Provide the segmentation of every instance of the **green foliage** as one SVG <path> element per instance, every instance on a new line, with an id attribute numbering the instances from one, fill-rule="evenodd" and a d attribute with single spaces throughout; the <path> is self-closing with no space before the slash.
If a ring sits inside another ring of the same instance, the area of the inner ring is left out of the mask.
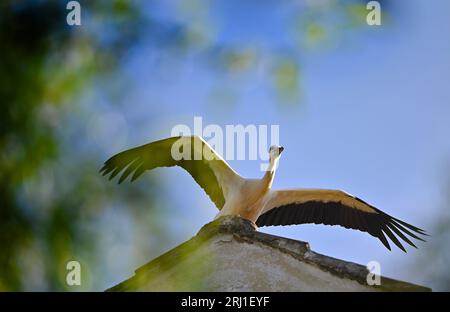
<path id="1" fill-rule="evenodd" d="M 93 248 L 89 238 L 84 236 L 77 226 L 84 213 L 79 207 L 97 190 L 101 195 L 101 189 L 93 187 L 93 181 L 76 167 L 81 163 L 75 163 L 72 168 L 59 162 L 66 156 L 67 150 L 63 150 L 60 135 L 64 115 L 63 106 L 76 105 L 73 101 L 92 80 L 114 69 L 129 39 L 134 41 L 139 32 L 134 26 L 139 17 L 135 8 L 124 1 L 95 1 L 95 5 L 86 3 L 82 9 L 103 14 L 106 19 L 114 19 L 113 26 L 123 30 L 122 24 L 127 23 L 127 30 L 118 33 L 114 40 L 105 44 L 95 34 L 79 29 L 71 29 L 65 24 L 66 10 L 64 1 L 3 1 L 0 5 L 0 55 L 1 62 L 0 81 L 0 96 L 2 103 L 0 120 L 0 290 L 15 290 L 28 289 L 24 282 L 29 279 L 29 274 L 43 274 L 48 282 L 44 287 L 50 289 L 65 288 L 62 273 L 66 262 L 80 249 Z M 46 183 L 64 183 L 65 190 L 59 194 L 45 193 Z M 25 257 L 34 248 L 40 248 L 39 252 L 33 254 L 37 257 L 35 262 L 24 265 Z M 59 181 L 51 173 L 60 170 L 66 171 L 57 178 L 65 177 L 65 181 Z M 115 10 L 109 10 L 108 6 L 112 6 Z M 71 171 L 78 174 L 70 175 Z"/>

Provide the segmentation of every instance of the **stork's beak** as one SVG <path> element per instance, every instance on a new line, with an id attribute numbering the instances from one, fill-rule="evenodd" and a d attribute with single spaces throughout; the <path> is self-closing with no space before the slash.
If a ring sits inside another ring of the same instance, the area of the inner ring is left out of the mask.
<path id="1" fill-rule="evenodd" d="M 279 147 L 278 152 L 280 154 L 283 152 L 284 148 L 285 147 Z"/>

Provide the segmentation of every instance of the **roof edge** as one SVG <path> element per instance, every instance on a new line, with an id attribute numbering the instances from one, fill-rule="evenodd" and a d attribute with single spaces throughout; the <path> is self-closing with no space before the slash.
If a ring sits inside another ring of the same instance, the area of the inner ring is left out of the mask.
<path id="1" fill-rule="evenodd" d="M 105 291 L 120 291 L 133 290 L 129 287 L 136 282 L 138 276 L 148 272 L 159 270 L 163 271 L 172 267 L 204 243 L 218 234 L 231 234 L 236 240 L 252 244 L 256 242 L 274 248 L 299 260 L 315 266 L 338 277 L 353 280 L 365 286 L 377 288 L 382 291 L 396 291 L 404 292 L 408 291 L 417 292 L 430 292 L 430 288 L 381 276 L 381 285 L 369 286 L 366 281 L 369 270 L 365 266 L 323 255 L 315 252 L 311 250 L 309 243 L 301 241 L 277 236 L 257 231 L 257 226 L 251 221 L 235 216 L 224 216 L 203 226 L 198 233 L 194 237 L 151 261 L 136 269 L 134 276 Z"/>

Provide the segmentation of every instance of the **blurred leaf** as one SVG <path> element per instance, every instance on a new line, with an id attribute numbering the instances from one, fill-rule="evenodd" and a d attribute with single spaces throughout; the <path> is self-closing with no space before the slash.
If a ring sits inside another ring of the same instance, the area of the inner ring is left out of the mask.
<path id="1" fill-rule="evenodd" d="M 299 101 L 300 97 L 300 72 L 296 63 L 292 61 L 287 60 L 283 60 L 278 64 L 277 64 L 274 70 L 274 81 L 275 87 L 277 91 L 281 98 L 291 103 L 295 103 Z"/>

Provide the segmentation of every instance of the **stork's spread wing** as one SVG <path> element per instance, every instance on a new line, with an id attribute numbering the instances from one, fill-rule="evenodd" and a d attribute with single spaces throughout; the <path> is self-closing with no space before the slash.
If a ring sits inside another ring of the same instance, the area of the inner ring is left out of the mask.
<path id="1" fill-rule="evenodd" d="M 412 246 L 416 247 L 407 236 L 408 235 L 416 239 L 424 241 L 417 235 L 427 235 L 423 230 L 392 217 L 358 198 L 352 196 L 344 192 L 335 190 L 314 190 L 301 189 L 297 190 L 286 190 L 274 191 L 260 216 L 256 222 L 258 226 L 301 224 L 310 223 L 332 225 L 339 225 L 346 228 L 355 229 L 366 232 L 376 237 L 390 250 L 390 246 L 385 234 L 401 249 L 406 252 L 399 240 L 394 234 Z"/>
<path id="2" fill-rule="evenodd" d="M 185 136 L 181 137 L 174 137 L 154 142 L 122 152 L 108 159 L 100 170 L 103 175 L 110 175 L 110 180 L 123 171 L 119 180 L 119 184 L 132 174 L 131 181 L 135 180 L 146 170 L 150 170 L 159 167 L 164 167 L 179 166 L 185 169 L 205 191 L 219 209 L 223 207 L 226 198 L 230 187 L 239 182 L 241 178 L 201 137 L 195 136 Z"/>

